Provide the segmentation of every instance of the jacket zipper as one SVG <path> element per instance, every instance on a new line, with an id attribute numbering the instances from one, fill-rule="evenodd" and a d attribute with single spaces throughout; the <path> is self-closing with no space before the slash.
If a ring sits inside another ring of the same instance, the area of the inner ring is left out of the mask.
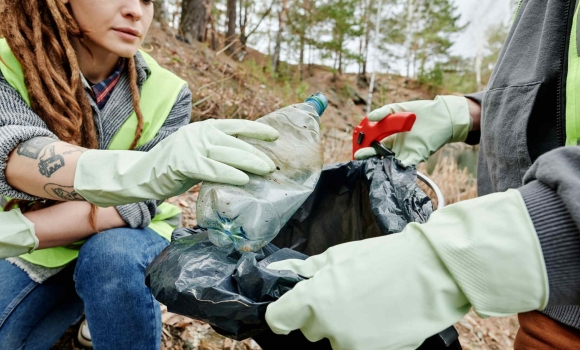
<path id="1" fill-rule="evenodd" d="M 514 23 L 516 18 L 518 14 L 520 9 L 523 2 L 523 0 L 520 0 L 517 7 L 512 19 L 512 24 Z"/>
<path id="2" fill-rule="evenodd" d="M 562 43 L 563 47 L 563 55 L 560 77 L 560 83 L 557 90 L 557 118 L 556 122 L 558 142 L 560 146 L 565 146 L 565 131 L 564 127 L 565 123 L 566 99 L 565 93 L 566 91 L 567 74 L 568 66 L 568 59 L 570 43 L 570 39 L 574 15 L 574 11 L 576 3 L 576 0 L 567 0 L 567 11 L 566 15 L 567 23 L 566 34 L 564 42 Z"/>

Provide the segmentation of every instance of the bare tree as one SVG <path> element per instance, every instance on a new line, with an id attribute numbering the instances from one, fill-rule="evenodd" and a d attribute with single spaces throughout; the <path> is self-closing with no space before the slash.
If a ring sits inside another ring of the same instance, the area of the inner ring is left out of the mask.
<path id="1" fill-rule="evenodd" d="M 239 40 L 243 48 L 245 48 L 247 44 L 249 37 L 253 35 L 257 30 L 263 21 L 270 13 L 275 3 L 275 0 L 273 0 L 270 4 L 261 15 L 259 19 L 257 24 L 248 33 L 248 28 L 249 20 L 252 15 L 251 9 L 255 4 L 253 0 L 239 0 L 239 32 L 240 30 Z"/>
<path id="2" fill-rule="evenodd" d="M 411 66 L 413 58 L 414 34 L 415 36 L 413 25 L 414 20 L 416 15 L 418 0 L 407 0 L 407 15 L 406 20 L 405 41 L 404 46 L 406 50 L 406 60 L 407 70 L 406 74 L 409 78 L 411 74 Z"/>
<path id="3" fill-rule="evenodd" d="M 279 28 L 277 33 L 275 46 L 273 55 L 272 60 L 272 71 L 277 72 L 279 67 L 280 55 L 282 40 L 283 33 L 285 28 L 286 20 L 286 16 L 288 5 L 288 0 L 283 0 L 282 8 L 278 14 Z"/>
<path id="4" fill-rule="evenodd" d="M 374 5 L 374 0 L 369 0 L 364 2 L 365 9 L 364 10 L 364 25 L 365 23 L 364 37 L 361 37 L 361 48 L 360 48 L 362 59 L 360 72 L 362 76 L 366 81 L 367 66 L 368 60 L 369 48 L 371 29 L 372 24 L 371 21 L 371 15 L 372 9 Z M 376 33 L 374 34 L 378 36 L 380 34 Z"/>
<path id="5" fill-rule="evenodd" d="M 162 1 L 158 1 L 154 2 L 154 20 L 158 22 L 164 30 L 167 29 L 168 25 L 168 18 L 169 20 L 167 5 L 165 1 L 161 0 Z"/>
<path id="6" fill-rule="evenodd" d="M 204 42 L 206 40 L 207 26 L 211 19 L 211 11 L 213 3 L 213 0 L 183 0 L 182 5 L 181 18 L 179 30 L 185 38 L 191 42 L 196 41 Z"/>
<path id="7" fill-rule="evenodd" d="M 236 10 L 237 0 L 227 0 L 227 15 L 228 21 L 227 25 L 226 42 L 227 50 L 229 54 L 233 54 L 235 51 L 235 42 L 238 38 L 235 38 L 236 28 L 236 18 L 237 12 Z"/>

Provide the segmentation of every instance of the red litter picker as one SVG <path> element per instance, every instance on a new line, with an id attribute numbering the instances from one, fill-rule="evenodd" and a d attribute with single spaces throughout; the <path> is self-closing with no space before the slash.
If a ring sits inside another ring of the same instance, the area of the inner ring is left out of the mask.
<path id="1" fill-rule="evenodd" d="M 410 131 L 416 119 L 415 113 L 402 112 L 389 115 L 379 122 L 370 122 L 366 116 L 363 120 L 354 130 L 353 135 L 353 158 L 354 160 L 354 155 L 359 149 L 367 147 L 373 147 L 379 155 L 385 155 L 391 152 L 381 145 L 380 141 L 389 136 L 397 133 Z"/>
<path id="2" fill-rule="evenodd" d="M 373 147 L 379 156 L 386 156 L 393 153 L 383 146 L 380 141 L 387 137 L 400 132 L 407 132 L 411 130 L 416 120 L 416 114 L 409 112 L 392 113 L 379 122 L 368 121 L 368 117 L 365 117 L 358 126 L 356 126 L 353 132 L 353 160 L 355 154 L 359 149 L 367 147 Z M 419 180 L 423 182 L 434 191 L 438 201 L 437 209 L 439 209 L 445 206 L 445 199 L 443 194 L 439 187 L 427 176 L 417 170 L 417 176 Z"/>

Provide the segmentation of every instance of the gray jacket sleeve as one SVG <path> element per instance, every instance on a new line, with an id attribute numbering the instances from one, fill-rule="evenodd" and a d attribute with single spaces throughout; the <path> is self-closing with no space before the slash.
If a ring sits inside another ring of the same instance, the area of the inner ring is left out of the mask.
<path id="1" fill-rule="evenodd" d="M 549 279 L 550 292 L 549 307 L 564 305 L 580 305 L 580 146 L 558 148 L 539 157 L 526 174 L 524 178 L 525 185 L 519 188 L 537 232 L 542 249 Z"/>
<path id="2" fill-rule="evenodd" d="M 36 137 L 48 137 L 58 139 L 47 127 L 43 120 L 31 110 L 21 96 L 4 78 L 0 72 L 0 194 L 14 198 L 28 200 L 37 200 L 42 199 L 17 190 L 12 187 L 7 183 L 5 172 L 6 166 L 10 153 L 21 143 Z"/>
<path id="3" fill-rule="evenodd" d="M 187 86 L 184 86 L 179 95 L 168 117 L 158 132 L 154 139 L 142 146 L 136 149 L 140 151 L 148 151 L 154 147 L 159 142 L 175 132 L 181 127 L 190 123 L 191 114 L 192 96 L 190 91 Z M 158 202 L 155 199 L 143 202 L 124 205 L 116 207 L 117 211 L 128 226 L 134 228 L 142 228 L 147 227 L 150 223 L 152 218 L 156 215 Z"/>
<path id="4" fill-rule="evenodd" d="M 12 187 L 7 183 L 5 173 L 6 165 L 10 153 L 21 143 L 36 137 L 45 137 L 58 138 L 47 127 L 40 117 L 33 112 L 28 106 L 17 91 L 8 84 L 0 72 L 0 195 L 25 200 L 38 200 L 42 199 L 17 190 Z M 167 119 L 153 140 L 139 148 L 140 151 L 147 151 L 163 139 L 173 133 L 180 127 L 189 123 L 191 112 L 191 93 L 185 85 L 177 99 Z M 157 203 L 153 200 L 115 207 L 120 215 L 129 227 L 136 228 L 143 228 L 148 226 L 157 211 Z"/>

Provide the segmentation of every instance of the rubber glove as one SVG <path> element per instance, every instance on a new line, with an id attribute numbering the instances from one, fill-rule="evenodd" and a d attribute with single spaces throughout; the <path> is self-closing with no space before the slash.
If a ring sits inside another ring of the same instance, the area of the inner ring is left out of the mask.
<path id="1" fill-rule="evenodd" d="M 275 141 L 279 136 L 277 131 L 271 127 L 261 123 L 247 120 L 207 120 L 186 125 L 162 141 L 148 152 L 99 150 L 88 150 L 79 159 L 75 173 L 74 186 L 75 191 L 91 203 L 104 207 L 138 202 L 150 199 L 164 199 L 183 193 L 200 181 L 208 181 L 238 185 L 246 185 L 250 179 L 243 171 L 263 176 L 275 170 L 274 162 L 253 146 L 235 137 L 236 135 L 267 141 Z"/>
<path id="2" fill-rule="evenodd" d="M 30 221 L 21 213 L 20 209 L 14 209 L 9 211 L 0 212 L 0 221 L 3 225 L 0 225 L 0 259 L 17 256 L 34 251 L 39 246 L 39 241 L 35 235 L 34 224 Z"/>
<path id="3" fill-rule="evenodd" d="M 466 97 L 450 96 L 439 96 L 432 100 L 427 100 L 390 104 L 371 112 L 368 116 L 369 121 L 379 121 L 391 114 L 399 112 L 412 112 L 416 114 L 417 118 L 411 130 L 407 132 L 394 134 L 381 141 L 384 146 L 395 153 L 395 157 L 406 166 L 414 165 L 427 160 L 429 156 L 433 154 L 447 143 L 460 142 L 465 141 L 472 126 L 472 122 Z M 376 155 L 376 151 L 372 148 L 363 148 L 355 153 L 355 159 L 365 159 Z"/>
<path id="4" fill-rule="evenodd" d="M 299 328 L 311 342 L 328 337 L 334 350 L 416 349 L 427 338 L 445 329 L 459 320 L 473 307 L 480 316 L 500 317 L 545 308 L 548 300 L 548 279 L 539 240 L 520 193 L 515 189 L 448 206 L 435 212 L 426 224 L 410 223 L 401 233 L 339 245 L 304 261 L 288 260 L 270 264 L 268 268 L 279 270 L 289 270 L 310 279 L 301 282 L 266 309 L 266 322 L 276 334 L 286 334 Z"/>

